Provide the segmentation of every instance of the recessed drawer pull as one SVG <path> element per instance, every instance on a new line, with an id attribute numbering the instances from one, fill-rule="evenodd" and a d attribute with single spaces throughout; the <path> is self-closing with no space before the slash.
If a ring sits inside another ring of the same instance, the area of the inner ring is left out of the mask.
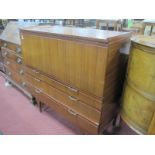
<path id="1" fill-rule="evenodd" d="M 41 90 L 37 89 L 35 89 L 35 92 L 39 94 L 40 92 L 41 94 Z"/>
<path id="2" fill-rule="evenodd" d="M 32 71 L 37 74 L 39 74 L 39 71 L 36 71 L 34 68 Z"/>
<path id="3" fill-rule="evenodd" d="M 24 82 L 22 82 L 22 86 L 25 87 L 26 87 L 26 83 Z"/>
<path id="4" fill-rule="evenodd" d="M 5 63 L 8 65 L 11 63 L 8 61 Z"/>
<path id="5" fill-rule="evenodd" d="M 4 47 L 6 48 L 7 47 L 7 43 L 4 43 L 3 46 Z"/>
<path id="6" fill-rule="evenodd" d="M 20 75 L 23 75 L 24 74 L 24 70 L 22 68 L 19 72 Z"/>
<path id="7" fill-rule="evenodd" d="M 69 99 L 73 101 L 78 101 L 78 99 L 72 96 L 69 96 Z"/>
<path id="8" fill-rule="evenodd" d="M 78 92 L 79 91 L 71 87 L 68 87 L 68 89 L 74 92 Z"/>
<path id="9" fill-rule="evenodd" d="M 17 47 L 16 52 L 20 54 L 22 52 L 21 48 Z"/>
<path id="10" fill-rule="evenodd" d="M 42 81 L 36 78 L 34 79 L 38 82 L 40 82 Z"/>
<path id="11" fill-rule="evenodd" d="M 73 115 L 76 116 L 78 114 L 70 109 L 68 109 L 68 112 Z"/>
<path id="12" fill-rule="evenodd" d="M 11 72 L 8 72 L 8 75 L 11 76 L 12 75 Z"/>
<path id="13" fill-rule="evenodd" d="M 2 56 L 4 57 L 8 54 L 6 50 L 5 52 L 2 52 Z"/>
<path id="14" fill-rule="evenodd" d="M 22 64 L 22 59 L 21 58 L 17 58 L 16 62 L 19 64 Z"/>

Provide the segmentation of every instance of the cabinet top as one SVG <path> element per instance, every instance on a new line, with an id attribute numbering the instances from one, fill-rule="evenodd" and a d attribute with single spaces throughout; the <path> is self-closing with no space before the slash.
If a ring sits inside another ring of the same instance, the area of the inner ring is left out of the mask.
<path id="1" fill-rule="evenodd" d="M 1 35 L 0 36 L 0 40 L 6 41 L 17 45 L 21 45 L 20 35 L 19 30 L 20 28 L 24 28 L 24 27 L 32 25 L 31 23 L 20 23 L 17 21 L 10 21 L 6 26 Z"/>
<path id="2" fill-rule="evenodd" d="M 18 23 L 13 21 L 14 22 L 9 22 L 5 28 L 0 36 L 0 39 L 4 41 L 10 42 L 15 44 L 20 45 L 20 38 L 19 31 L 19 27 Z"/>
<path id="3" fill-rule="evenodd" d="M 132 42 L 136 42 L 135 43 L 150 47 L 155 48 L 155 37 L 154 36 L 150 36 L 138 35 L 139 36 L 135 36 L 131 38 Z"/>
<path id="4" fill-rule="evenodd" d="M 79 39 L 91 41 L 102 42 L 107 43 L 111 41 L 113 41 L 117 39 L 123 38 L 125 39 L 129 39 L 130 35 L 130 33 L 128 32 L 110 31 L 106 30 L 101 30 L 89 28 L 83 28 L 71 27 L 55 26 L 51 26 L 48 25 L 44 26 L 33 26 L 19 29 L 21 30 L 21 33 L 25 33 L 36 34 L 50 36 L 59 37 L 63 37 L 73 39 Z"/>

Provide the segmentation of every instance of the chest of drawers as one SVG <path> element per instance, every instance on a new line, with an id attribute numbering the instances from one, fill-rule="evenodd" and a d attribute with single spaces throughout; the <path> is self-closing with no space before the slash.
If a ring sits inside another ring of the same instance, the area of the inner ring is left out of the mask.
<path id="1" fill-rule="evenodd" d="M 5 78 L 14 85 L 20 90 L 23 92 L 31 99 L 32 97 L 22 86 L 22 80 L 24 71 L 23 68 L 23 62 L 21 45 L 19 31 L 19 26 L 17 22 L 9 22 L 6 27 L 5 29 L 2 33 L 0 37 L 1 45 L 1 54 L 2 62 L 5 74 Z"/>
<path id="2" fill-rule="evenodd" d="M 33 26 L 35 27 L 23 28 L 21 29 L 22 47 L 24 68 L 23 85 L 38 101 L 46 104 L 69 120 L 71 122 L 78 126 L 83 132 L 93 134 L 98 134 L 102 132 L 107 124 L 111 121 L 115 114 L 117 95 L 118 91 L 119 57 L 119 49 L 130 39 L 130 34 L 126 33 L 107 31 L 88 29 L 53 26 Z"/>

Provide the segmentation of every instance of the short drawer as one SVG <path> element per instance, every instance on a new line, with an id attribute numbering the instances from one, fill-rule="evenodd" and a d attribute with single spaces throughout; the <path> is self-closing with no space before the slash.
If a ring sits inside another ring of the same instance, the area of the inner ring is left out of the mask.
<path id="1" fill-rule="evenodd" d="M 40 89 L 43 93 L 44 92 L 50 96 L 55 100 L 58 102 L 60 102 L 65 105 L 72 109 L 84 117 L 96 124 L 99 124 L 101 112 L 98 110 L 86 104 L 79 99 L 73 96 L 67 94 L 55 88 L 44 82 L 40 80 L 35 78 L 31 78 L 29 75 L 28 77 L 25 73 L 24 78 L 24 80 L 36 87 Z"/>
<path id="2" fill-rule="evenodd" d="M 18 84 L 21 84 L 22 83 L 22 79 L 20 75 L 11 69 L 7 67 L 5 67 L 6 71 L 6 75 L 9 77 Z"/>
<path id="3" fill-rule="evenodd" d="M 24 67 L 24 71 L 29 74 L 35 77 L 36 77 L 42 81 L 46 81 L 46 83 L 47 83 L 53 87 L 54 87 L 58 89 L 71 96 L 74 96 L 81 100 L 83 102 L 101 111 L 102 107 L 103 101 L 95 98 L 91 96 L 86 94 L 87 93 L 82 92 L 77 89 L 70 86 L 65 85 L 60 82 L 53 79 L 49 77 L 44 75 L 37 70 L 29 68 L 30 67 Z"/>
<path id="4" fill-rule="evenodd" d="M 6 57 L 14 61 L 19 64 L 22 64 L 22 57 L 21 57 L 18 55 L 17 55 L 13 52 L 7 49 L 2 47 L 1 50 L 2 48 L 1 52 L 2 50 L 2 56 L 5 58 Z"/>
<path id="5" fill-rule="evenodd" d="M 72 109 L 71 109 L 64 105 L 59 102 L 58 102 L 49 96 L 47 95 L 39 89 L 32 86 L 31 84 L 27 83 L 26 86 L 27 91 L 31 92 L 32 95 L 42 102 L 46 104 L 50 107 L 55 111 L 62 115 L 63 116 L 69 121 L 83 130 L 87 133 L 92 134 L 97 134 L 98 132 L 98 125 L 95 124 L 78 114 L 77 112 Z"/>
<path id="6" fill-rule="evenodd" d="M 10 59 L 6 57 L 4 59 L 4 66 L 5 66 L 15 71 L 21 75 L 25 74 L 24 73 L 24 71 L 21 64 L 19 64 L 14 61 L 13 61 Z"/>
<path id="7" fill-rule="evenodd" d="M 2 41 L 2 48 L 3 48 L 14 51 L 15 53 L 16 51 L 16 53 L 21 55 L 22 54 L 22 50 L 20 46 L 18 45 L 17 45 L 10 43 Z"/>

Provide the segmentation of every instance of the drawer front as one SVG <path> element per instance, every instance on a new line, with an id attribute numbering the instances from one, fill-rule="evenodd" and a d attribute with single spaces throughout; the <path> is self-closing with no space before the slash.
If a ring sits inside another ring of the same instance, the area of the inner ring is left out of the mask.
<path id="1" fill-rule="evenodd" d="M 7 75 L 14 81 L 18 84 L 21 84 L 22 83 L 22 79 L 20 75 L 11 69 L 7 67 L 5 67 L 6 69 L 6 75 Z"/>
<path id="2" fill-rule="evenodd" d="M 42 74 L 38 71 L 30 68 L 28 67 L 24 67 L 24 71 L 29 74 L 40 79 L 40 80 L 45 81 L 50 85 L 53 87 L 54 87 L 58 89 L 71 96 L 74 96 L 81 100 L 83 102 L 101 111 L 102 106 L 103 102 L 102 100 L 99 100 L 82 92 L 75 88 L 68 86 L 65 85 L 57 81 L 46 76 Z"/>
<path id="3" fill-rule="evenodd" d="M 15 52 L 20 55 L 22 54 L 22 50 L 20 46 L 18 45 L 13 44 L 6 42 L 2 41 L 2 48 L 3 48 L 14 51 Z"/>
<path id="4" fill-rule="evenodd" d="M 2 55 L 3 57 L 7 57 L 19 64 L 22 64 L 22 57 L 18 55 L 14 52 L 2 47 L 1 50 L 2 51 Z"/>
<path id="5" fill-rule="evenodd" d="M 12 69 L 21 75 L 25 74 L 24 73 L 24 71 L 21 64 L 19 64 L 14 61 L 13 61 L 10 59 L 6 57 L 4 59 L 4 64 L 5 66 L 10 68 L 11 69 Z"/>
<path id="6" fill-rule="evenodd" d="M 71 109 L 64 105 L 59 102 L 57 102 L 47 95 L 43 93 L 40 89 L 34 88 L 31 84 L 27 83 L 26 82 L 26 87 L 24 87 L 28 90 L 27 91 L 31 92 L 32 95 L 42 102 L 47 104 L 49 106 L 55 111 L 62 115 L 63 116 L 69 121 L 75 125 L 79 127 L 86 132 L 92 134 L 97 134 L 98 132 L 98 126 L 86 119 L 81 116 L 77 113 Z"/>
<path id="7" fill-rule="evenodd" d="M 58 102 L 62 102 L 60 103 L 64 104 L 72 109 L 84 117 L 97 124 L 99 124 L 101 112 L 96 109 L 89 106 L 81 101 L 75 97 L 70 95 L 68 95 L 61 91 L 55 88 L 40 80 L 36 78 L 32 78 L 31 76 L 25 74 L 24 76 L 24 80 L 30 83 L 44 92 L 50 96 L 55 100 Z"/>

